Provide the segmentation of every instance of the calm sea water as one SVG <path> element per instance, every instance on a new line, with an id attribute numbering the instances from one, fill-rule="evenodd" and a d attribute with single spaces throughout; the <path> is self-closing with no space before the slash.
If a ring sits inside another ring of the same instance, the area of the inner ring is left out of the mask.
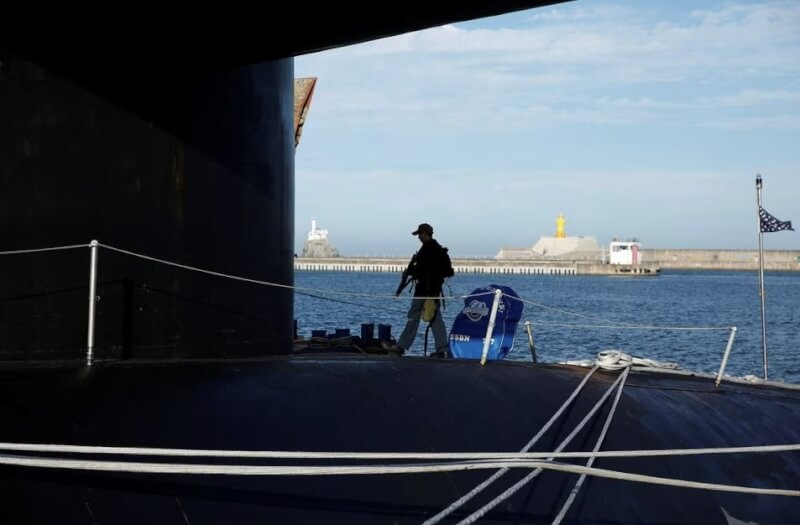
<path id="1" fill-rule="evenodd" d="M 699 331 L 659 329 L 674 328 L 738 327 L 726 373 L 734 376 L 763 375 L 761 318 L 758 274 L 754 272 L 709 272 L 667 271 L 655 277 L 459 275 L 449 280 L 445 291 L 448 296 L 465 296 L 478 287 L 494 284 L 511 286 L 526 302 L 509 360 L 531 360 L 524 322 L 531 321 L 537 354 L 540 363 L 592 358 L 601 350 L 618 349 L 635 356 L 678 363 L 682 369 L 710 373 L 717 373 L 730 334 L 729 330 Z M 344 272 L 296 272 L 295 317 L 300 335 L 309 336 L 312 329 L 324 329 L 331 333 L 337 328 L 350 328 L 352 335 L 360 335 L 361 323 L 374 323 L 376 332 L 379 323 L 392 325 L 392 336 L 398 337 L 405 323 L 405 313 L 411 297 L 406 293 L 395 299 L 393 293 L 399 281 L 399 274 Z M 769 379 L 800 383 L 800 273 L 765 273 Z M 464 305 L 463 297 L 447 301 L 444 317 L 449 332 L 455 316 Z M 661 327 L 650 329 L 602 328 L 606 321 Z M 424 325 L 422 324 L 410 355 L 423 354 Z"/>

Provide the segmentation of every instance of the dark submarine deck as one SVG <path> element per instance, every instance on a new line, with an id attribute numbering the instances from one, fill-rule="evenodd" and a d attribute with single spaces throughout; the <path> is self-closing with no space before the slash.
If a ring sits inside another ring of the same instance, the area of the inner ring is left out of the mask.
<path id="1" fill-rule="evenodd" d="M 208 449 L 375 452 L 518 452 L 563 403 L 589 370 L 583 367 L 494 361 L 483 367 L 474 361 L 359 355 L 311 354 L 244 361 L 131 361 L 97 364 L 93 367 L 16 365 L 0 369 L 0 442 Z M 422 523 L 487 478 L 494 470 L 415 474 L 275 477 L 94 472 L 0 466 L 0 512 L 7 523 Z M 708 377 L 632 371 L 601 450 L 672 449 L 800 443 L 797 420 L 800 415 L 800 389 L 723 382 L 718 389 Z M 588 477 L 566 517 L 565 523 L 708 523 L 790 523 L 800 511 L 800 499 L 791 497 L 737 494 Z M 800 486 L 800 457 L 797 452 L 641 458 L 599 458 L 594 467 L 689 480 L 767 488 L 796 489 Z M 482 519 L 480 523 L 551 522 L 569 494 L 578 476 L 547 470 Z M 569 409 L 531 451 L 551 451 L 568 435 L 621 372 L 597 371 Z M 530 471 L 514 469 L 442 522 L 450 524 L 467 516 Z M 607 416 L 610 399 L 566 451 L 591 450 Z"/>

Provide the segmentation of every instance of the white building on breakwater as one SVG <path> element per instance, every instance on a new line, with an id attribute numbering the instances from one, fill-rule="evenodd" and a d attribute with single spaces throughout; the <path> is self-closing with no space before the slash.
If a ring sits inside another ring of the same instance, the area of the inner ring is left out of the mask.
<path id="1" fill-rule="evenodd" d="M 312 218 L 311 223 L 311 227 L 304 245 L 302 253 L 302 257 L 307 258 L 335 258 L 339 257 L 339 253 L 333 246 L 328 239 L 328 230 L 321 229 L 317 229 L 316 224 L 316 219 Z"/>
<path id="2" fill-rule="evenodd" d="M 609 249 L 609 264 L 616 265 L 638 265 L 641 261 L 641 244 L 636 241 L 611 241 Z"/>

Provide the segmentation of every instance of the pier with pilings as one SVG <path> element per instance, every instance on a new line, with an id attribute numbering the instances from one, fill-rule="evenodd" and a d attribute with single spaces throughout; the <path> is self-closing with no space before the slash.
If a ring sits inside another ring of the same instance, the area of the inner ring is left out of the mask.
<path id="1" fill-rule="evenodd" d="M 614 265 L 610 264 L 568 261 L 538 260 L 524 261 L 516 260 L 476 259 L 453 259 L 452 263 L 456 274 L 501 274 L 524 275 L 611 275 L 652 276 L 660 274 L 660 268 L 652 265 Z M 307 258 L 299 257 L 294 260 L 294 271 L 322 271 L 400 273 L 406 268 L 409 260 L 394 258 Z"/>

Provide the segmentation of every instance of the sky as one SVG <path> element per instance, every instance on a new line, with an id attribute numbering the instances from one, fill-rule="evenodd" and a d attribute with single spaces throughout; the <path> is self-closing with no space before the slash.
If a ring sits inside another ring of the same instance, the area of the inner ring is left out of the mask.
<path id="1" fill-rule="evenodd" d="M 673 0 L 669 2 L 578 0 L 569 3 L 448 25 L 295 58 L 295 76 L 318 79 L 296 156 L 295 250 L 300 254 L 313 218 L 342 256 L 410 256 L 420 245 L 411 232 L 421 221 L 433 224 L 435 237 L 455 257 L 494 257 L 502 247 L 531 248 L 541 236 L 554 236 L 558 214 L 564 213 L 567 235 L 593 237 L 603 246 L 612 240 L 637 238 L 647 248 L 758 249 L 756 174 L 763 175 L 763 208 L 781 220 L 793 220 L 800 230 L 800 3 L 796 1 L 735 1 Z M 800 249 L 800 231 L 764 234 L 764 249 Z"/>

